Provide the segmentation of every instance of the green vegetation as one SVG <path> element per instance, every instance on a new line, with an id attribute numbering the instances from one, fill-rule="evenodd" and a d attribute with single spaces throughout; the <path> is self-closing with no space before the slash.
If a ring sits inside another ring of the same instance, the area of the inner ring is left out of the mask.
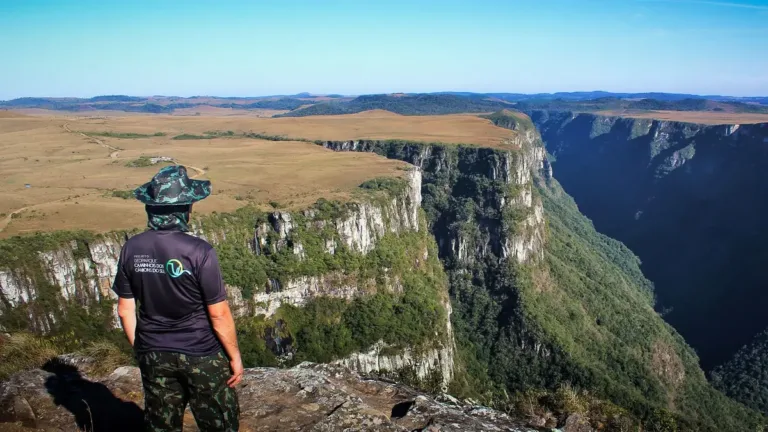
<path id="1" fill-rule="evenodd" d="M 504 109 L 489 115 L 481 115 L 480 117 L 490 120 L 494 125 L 513 130 L 534 130 L 535 128 L 532 122 L 525 114 L 507 109 Z"/>
<path id="2" fill-rule="evenodd" d="M 512 106 L 506 102 L 490 100 L 480 96 L 471 97 L 441 94 L 418 94 L 414 95 L 393 96 L 389 95 L 370 95 L 360 96 L 348 102 L 333 101 L 324 103 L 320 103 L 307 107 L 295 110 L 275 117 L 296 117 L 314 115 L 331 115 L 350 114 L 369 110 L 380 109 L 404 115 L 432 115 L 474 112 L 486 112 L 495 111 Z"/>
<path id="3" fill-rule="evenodd" d="M 18 333 L 7 337 L 0 334 L 0 379 L 5 379 L 14 373 L 24 370 L 38 368 L 42 366 L 52 358 L 61 353 L 56 348 L 55 344 L 48 340 L 26 333 Z"/>
<path id="4" fill-rule="evenodd" d="M 367 348 L 381 339 L 394 351 L 407 347 L 425 349 L 446 340 L 446 280 L 433 242 L 424 225 L 419 232 L 386 233 L 366 255 L 350 249 L 339 236 L 332 222 L 358 211 L 360 204 L 320 200 L 306 211 L 291 214 L 293 228 L 283 239 L 269 226 L 284 217 L 276 213 L 264 213 L 253 207 L 244 207 L 233 213 L 198 217 L 194 222 L 209 238 L 220 239 L 216 244 L 225 282 L 240 288 L 248 307 L 253 308 L 252 295 L 267 289 L 276 289 L 301 276 L 322 276 L 334 284 L 358 286 L 358 293 L 367 295 L 349 300 L 324 297 L 313 298 L 303 309 L 284 304 L 273 317 L 247 315 L 237 321 L 244 359 L 247 365 L 277 365 L 276 352 L 293 353 L 293 363 L 305 360 L 330 361 Z M 0 326 L 13 334 L 29 330 L 51 329 L 46 339 L 55 342 L 57 353 L 85 350 L 101 357 L 103 352 L 113 359 L 120 359 L 102 341 L 126 344 L 119 330 L 112 329 L 112 301 L 92 298 L 92 289 L 81 289 L 83 297 L 74 302 L 62 299 L 61 288 L 49 281 L 41 253 L 71 249 L 75 259 L 88 257 L 90 244 L 105 237 L 84 232 L 57 232 L 10 238 L 0 241 L 0 267 L 28 276 L 36 296 L 35 300 L 11 309 L 0 305 Z M 388 182 L 383 179 L 368 185 L 368 200 L 386 196 L 388 202 L 395 192 L 404 192 L 403 181 Z M 95 274 L 77 268 L 77 286 L 88 286 L 94 282 Z M 261 233 L 264 241 L 255 253 L 252 249 L 255 227 L 267 226 Z M 328 242 L 334 243 L 334 253 L 327 252 Z M 300 255 L 293 251 L 300 244 L 304 252 Z M 50 351 L 39 355 L 50 359 Z M 107 235 L 120 238 L 122 232 Z M 35 316 L 34 322 L 29 322 L 29 315 Z"/>
<path id="5" fill-rule="evenodd" d="M 113 301 L 97 298 L 97 294 L 89 290 L 79 290 L 74 301 L 68 302 L 63 301 L 60 287 L 53 284 L 40 256 L 43 253 L 67 249 L 72 250 L 72 257 L 77 260 L 90 257 L 89 244 L 98 237 L 92 233 L 84 231 L 59 231 L 51 233 L 38 233 L 31 235 L 13 237 L 0 241 L 0 269 L 10 269 L 16 274 L 24 274 L 29 287 L 35 294 L 34 301 L 11 307 L 4 301 L 0 303 L 0 327 L 11 333 L 29 330 L 48 329 L 47 336 L 54 341 L 57 349 L 71 352 L 84 348 L 90 342 L 100 340 L 110 341 L 121 347 L 125 347 L 127 343 L 119 330 L 113 329 Z M 74 266 L 74 276 L 77 284 L 86 285 L 98 282 L 92 269 L 85 270 L 79 266 Z"/>
<path id="6" fill-rule="evenodd" d="M 610 402 L 603 400 L 584 390 L 578 390 L 566 383 L 552 391 L 542 390 L 528 390 L 524 392 L 518 392 L 490 402 L 491 406 L 516 418 L 537 418 L 548 419 L 565 418 L 572 414 L 578 415 L 597 430 L 614 431 L 618 432 L 643 430 L 658 431 L 665 431 L 676 430 L 663 427 L 661 422 L 655 419 L 645 422 L 645 429 L 641 429 L 642 422 L 624 409 Z M 659 412 L 660 418 L 667 412 Z"/>
<path id="7" fill-rule="evenodd" d="M 99 359 L 91 373 L 98 375 L 106 375 L 114 371 L 117 367 L 129 364 L 133 361 L 126 346 L 120 347 L 104 340 L 85 344 L 72 344 L 71 340 L 58 336 L 48 336 L 44 337 L 25 332 L 19 332 L 9 335 L 0 335 L 0 381 L 17 372 L 41 367 L 52 360 L 57 356 L 68 353 L 76 352 L 94 359 Z"/>
<path id="8" fill-rule="evenodd" d="M 194 140 L 209 139 L 216 138 L 216 136 L 202 135 L 188 134 L 184 133 L 186 134 L 181 134 L 173 137 L 172 139 L 175 140 Z"/>
<path id="9" fill-rule="evenodd" d="M 508 394 L 524 394 L 533 391 L 551 394 L 566 382 L 580 393 L 587 391 L 599 400 L 609 401 L 646 428 L 687 431 L 754 430 L 765 420 L 714 390 L 706 381 L 693 350 L 654 312 L 652 287 L 639 270 L 639 261 L 624 245 L 598 233 L 554 180 L 541 179 L 532 191 L 534 200 L 542 200 L 547 218 L 544 260 L 512 265 L 501 259 L 496 245 L 507 236 L 527 235 L 528 225 L 521 223 L 531 211 L 515 205 L 500 209 L 499 204 L 519 195 L 523 186 L 508 186 L 500 169 L 505 165 L 504 152 L 487 149 L 444 146 L 392 141 L 361 141 L 357 148 L 424 166 L 423 206 L 433 233 L 446 248 L 440 251 L 449 278 L 459 369 L 450 390 L 458 395 L 475 397 L 498 406 L 509 400 Z M 460 240 L 468 257 L 460 260 L 449 245 Z M 516 161 L 521 155 L 513 151 L 511 158 Z"/>
<path id="10" fill-rule="evenodd" d="M 88 343 L 83 349 L 79 350 L 79 353 L 89 358 L 98 360 L 93 368 L 92 373 L 102 376 L 108 375 L 115 371 L 118 367 L 127 365 L 133 363 L 132 359 L 134 355 L 133 350 L 128 350 L 127 344 L 122 344 L 122 347 L 114 343 L 104 340 L 98 340 Z"/>
<path id="11" fill-rule="evenodd" d="M 126 132 L 111 132 L 107 131 L 105 132 L 82 132 L 85 134 L 92 137 L 105 137 L 123 139 L 131 139 L 144 138 L 159 137 L 166 136 L 166 134 L 162 132 L 157 132 L 153 134 L 128 133 Z"/>
<path id="12" fill-rule="evenodd" d="M 235 136 L 235 132 L 231 130 L 226 130 L 228 131 L 206 131 L 205 130 L 204 135 L 214 137 L 231 137 Z"/>
<path id="13" fill-rule="evenodd" d="M 740 113 L 768 113 L 768 106 L 732 101 L 715 101 L 704 99 L 691 98 L 678 100 L 660 100 L 649 98 L 637 100 L 614 97 L 603 97 L 586 100 L 542 99 L 538 100 L 534 99 L 517 102 L 515 108 L 522 111 L 537 110 L 591 112 L 606 110 L 624 110 L 647 111 L 653 110 L 686 111 L 706 111 L 719 112 L 726 111 Z"/>
<path id="14" fill-rule="evenodd" d="M 729 396 L 749 407 L 768 414 L 768 377 L 765 372 L 768 364 L 768 329 L 757 335 L 751 343 L 739 350 L 729 362 L 715 369 L 712 373 L 712 384 Z"/>
<path id="15" fill-rule="evenodd" d="M 154 163 L 152 157 L 146 156 L 141 156 L 138 158 L 130 161 L 125 164 L 126 167 L 133 168 L 140 168 L 147 167 L 155 165 L 159 165 L 174 164 L 174 161 L 163 160 L 157 159 Z M 124 191 L 115 191 L 112 196 L 123 198 L 124 196 Z"/>
<path id="16" fill-rule="evenodd" d="M 153 165 L 150 157 L 146 156 L 141 156 L 138 158 L 133 160 L 126 163 L 125 166 L 131 168 L 139 168 L 148 167 Z"/>
<path id="17" fill-rule="evenodd" d="M 334 202 L 320 199 L 309 211 L 292 214 L 294 228 L 284 240 L 268 228 L 263 236 L 264 244 L 256 254 L 248 246 L 253 239 L 253 227 L 267 226 L 271 223 L 270 215 L 248 205 L 232 213 L 199 219 L 198 223 L 205 232 L 216 234 L 226 232 L 226 238 L 216 243 L 225 283 L 242 288 L 244 297 L 248 298 L 257 292 L 263 292 L 270 280 L 281 284 L 301 276 L 317 276 L 335 272 L 343 272 L 351 281 L 366 285 L 369 278 L 383 283 L 385 269 L 392 274 L 407 273 L 418 256 L 411 255 L 422 249 L 423 236 L 418 233 L 387 234 L 378 241 L 375 249 L 365 255 L 350 250 L 338 236 L 334 227 L 328 222 L 342 217 L 357 209 L 358 204 Z M 329 253 L 326 248 L 327 242 L 333 242 L 337 245 L 333 254 Z M 294 253 L 293 247 L 299 244 L 304 249 L 303 257 Z"/>
<path id="18" fill-rule="evenodd" d="M 672 403 L 678 406 L 678 411 L 670 415 L 682 430 L 744 430 L 746 424 L 753 431 L 762 420 L 759 416 L 728 400 L 709 386 L 698 366 L 698 358 L 678 334 L 653 311 L 651 286 L 639 270 L 639 261 L 625 246 L 596 232 L 589 221 L 579 213 L 573 201 L 557 186 L 540 188 L 548 218 L 548 243 L 545 263 L 524 270 L 525 276 L 521 281 L 521 295 L 528 317 L 541 326 L 547 337 L 568 354 L 582 371 L 568 380 L 582 388 L 587 388 L 632 412 L 647 422 L 655 418 Z"/>
<path id="19" fill-rule="evenodd" d="M 129 200 L 130 199 L 135 199 L 134 190 L 130 189 L 131 190 L 114 190 L 109 193 L 108 196 L 118 198 Z"/>
<path id="20" fill-rule="evenodd" d="M 390 177 L 382 177 L 369 180 L 363 183 L 359 186 L 361 189 L 373 191 L 385 191 L 391 196 L 402 196 L 407 187 L 406 182 L 402 179 Z"/>
<path id="21" fill-rule="evenodd" d="M 231 130 L 225 131 L 207 131 L 202 134 L 204 135 L 187 134 L 183 134 L 175 136 L 171 139 L 178 140 L 197 140 L 223 138 L 249 138 L 273 141 L 296 141 L 309 142 L 309 140 L 302 138 L 296 138 L 279 135 L 271 135 L 262 133 L 248 132 L 243 132 L 237 133 Z"/>
<path id="22" fill-rule="evenodd" d="M 312 102 L 293 98 L 281 98 L 274 100 L 263 100 L 247 104 L 238 104 L 234 103 L 224 104 L 218 104 L 212 105 L 217 107 L 237 109 L 263 109 L 286 110 L 292 110 Z"/>
<path id="23" fill-rule="evenodd" d="M 321 297 L 313 300 L 302 308 L 284 304 L 278 311 L 276 317 L 286 323 L 288 333 L 292 338 L 296 354 L 294 361 L 328 362 L 365 350 L 380 340 L 399 350 L 406 347 L 429 347 L 433 344 L 445 340 L 445 310 L 439 301 L 441 286 L 439 282 L 417 274 L 404 276 L 402 294 L 381 291 L 369 297 L 359 297 L 349 302 L 345 300 Z"/>
<path id="24" fill-rule="evenodd" d="M 292 141 L 309 142 L 311 141 L 303 138 L 297 138 L 259 133 L 249 132 L 241 135 L 246 138 L 250 138 L 266 140 L 273 141 Z"/>

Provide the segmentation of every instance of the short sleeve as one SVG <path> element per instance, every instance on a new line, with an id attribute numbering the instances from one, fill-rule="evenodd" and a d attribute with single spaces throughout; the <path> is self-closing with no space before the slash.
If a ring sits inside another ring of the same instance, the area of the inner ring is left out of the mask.
<path id="1" fill-rule="evenodd" d="M 226 291 L 222 277 L 218 258 L 215 250 L 211 247 L 205 253 L 197 273 L 203 301 L 207 305 L 215 304 L 220 302 L 226 300 Z"/>
<path id="2" fill-rule="evenodd" d="M 118 263 L 115 278 L 113 284 L 112 289 L 118 297 L 129 299 L 135 298 L 131 289 L 130 279 L 125 269 L 125 260 L 126 246 L 123 246 Z"/>

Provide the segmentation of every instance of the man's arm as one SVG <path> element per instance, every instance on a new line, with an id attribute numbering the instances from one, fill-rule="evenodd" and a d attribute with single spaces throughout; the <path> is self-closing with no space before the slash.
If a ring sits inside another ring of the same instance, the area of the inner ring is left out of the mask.
<path id="1" fill-rule="evenodd" d="M 118 314 L 124 331 L 132 347 L 135 341 L 135 335 L 137 322 L 136 313 L 136 304 L 134 298 L 118 298 Z"/>
<path id="2" fill-rule="evenodd" d="M 234 387 L 241 381 L 243 373 L 243 368 L 241 356 L 238 345 L 234 320 L 229 306 L 227 300 L 206 306 L 211 320 L 213 329 L 230 360 L 230 365 L 232 372 L 232 376 L 227 383 L 230 387 Z"/>
<path id="3" fill-rule="evenodd" d="M 121 250 L 120 256 L 112 289 L 118 297 L 118 315 L 125 333 L 131 345 L 134 346 L 137 325 L 136 312 L 136 304 L 132 290 L 130 279 L 126 271 L 125 264 L 126 251 L 127 243 Z"/>

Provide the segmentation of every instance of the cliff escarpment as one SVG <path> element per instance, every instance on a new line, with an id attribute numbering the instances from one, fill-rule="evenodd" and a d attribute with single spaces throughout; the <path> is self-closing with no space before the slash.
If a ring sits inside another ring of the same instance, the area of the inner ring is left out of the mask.
<path id="1" fill-rule="evenodd" d="M 310 360 L 324 362 L 339 361 L 358 368 L 361 372 L 402 373 L 415 380 L 436 388 L 449 383 L 453 373 L 453 341 L 446 280 L 421 210 L 421 173 L 414 169 L 401 178 L 374 179 L 363 184 L 350 203 L 320 201 L 309 209 L 292 212 L 263 212 L 248 206 L 235 212 L 195 218 L 192 233 L 208 240 L 216 247 L 232 306 L 237 318 L 245 363 L 272 365 Z M 122 243 L 132 232 L 94 235 L 86 232 L 57 232 L 9 239 L 0 242 L 0 323 L 5 331 L 28 330 L 47 334 L 71 344 L 100 335 L 112 337 L 108 329 L 117 327 L 114 295 L 110 289 Z"/>
<path id="2" fill-rule="evenodd" d="M 451 389 L 457 393 L 480 393 L 503 401 L 508 391 L 554 390 L 566 384 L 591 391 L 630 411 L 647 426 L 672 421 L 683 430 L 736 430 L 758 424 L 760 418 L 709 387 L 693 349 L 654 311 L 652 286 L 639 269 L 640 261 L 626 246 L 597 232 L 554 178 L 540 138 L 530 121 L 497 118 L 512 114 L 499 113 L 488 120 L 516 131 L 505 146 L 492 149 L 479 147 L 378 140 L 326 141 L 317 143 L 337 151 L 366 151 L 405 161 L 419 167 L 423 174 L 423 207 L 448 277 L 453 311 L 452 319 L 457 341 L 457 374 Z"/>
<path id="3" fill-rule="evenodd" d="M 534 417 L 534 406 L 552 404 L 552 394 L 570 395 L 594 427 L 612 430 L 664 430 L 667 426 L 696 431 L 755 430 L 762 419 L 713 390 L 707 383 L 694 352 L 654 310 L 652 284 L 642 275 L 637 257 L 621 243 L 597 232 L 555 180 L 541 138 L 528 118 L 519 113 L 501 112 L 486 119 L 511 130 L 507 141 L 492 148 L 392 140 L 315 141 L 329 150 L 370 152 L 414 165 L 403 180 L 387 178 L 367 181 L 348 204 L 322 201 L 303 211 L 265 213 L 249 207 L 196 220 L 194 232 L 215 244 L 239 320 L 240 343 L 250 365 L 291 365 L 299 361 L 334 362 L 437 389 L 448 382 L 450 392 L 500 407 Z M 7 329 L 31 328 L 54 333 L 61 341 L 94 325 L 90 317 L 114 325 L 108 288 L 117 248 L 127 233 L 88 237 L 79 232 L 13 238 L 0 243 L 3 326 Z"/>
<path id="4" fill-rule="evenodd" d="M 768 207 L 762 198 L 768 190 L 763 168 L 768 161 L 768 124 L 706 126 L 686 123 L 600 116 L 565 112 L 534 111 L 530 113 L 553 159 L 558 179 L 586 216 L 593 220 L 598 230 L 627 244 L 642 260 L 644 273 L 655 285 L 660 309 L 667 319 L 697 351 L 706 370 L 724 362 L 755 335 L 768 327 L 768 316 L 763 312 L 768 306 L 768 275 L 762 270 L 768 251 L 764 246 L 768 238 L 762 219 Z"/>

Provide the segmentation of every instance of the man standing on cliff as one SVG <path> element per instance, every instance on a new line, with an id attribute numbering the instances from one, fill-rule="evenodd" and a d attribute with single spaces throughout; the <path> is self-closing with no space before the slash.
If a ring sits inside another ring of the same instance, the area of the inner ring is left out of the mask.
<path id="1" fill-rule="evenodd" d="M 184 166 L 169 166 L 161 169 L 150 181 L 134 191 L 135 197 L 146 205 L 149 230 L 128 240 L 122 249 L 113 288 L 118 296 L 118 313 L 127 338 L 134 348 L 141 372 L 145 398 L 145 423 L 148 431 L 182 431 L 184 411 L 188 402 L 200 431 L 238 431 L 239 407 L 234 387 L 242 379 L 243 367 L 236 337 L 234 321 L 226 299 L 226 294 L 216 253 L 210 244 L 187 233 L 192 204 L 207 197 L 211 191 L 211 182 L 190 179 Z"/>

